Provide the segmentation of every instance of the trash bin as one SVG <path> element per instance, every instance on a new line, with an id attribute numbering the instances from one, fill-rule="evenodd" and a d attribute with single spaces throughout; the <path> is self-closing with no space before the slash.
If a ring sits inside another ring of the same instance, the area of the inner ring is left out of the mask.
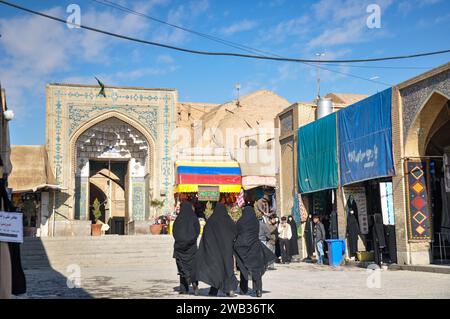
<path id="1" fill-rule="evenodd" d="M 335 266 L 340 266 L 343 261 L 345 253 L 345 241 L 341 239 L 328 239 L 330 240 L 326 240 L 326 241 L 328 245 L 328 253 L 329 265 L 332 266 L 337 267 Z"/>

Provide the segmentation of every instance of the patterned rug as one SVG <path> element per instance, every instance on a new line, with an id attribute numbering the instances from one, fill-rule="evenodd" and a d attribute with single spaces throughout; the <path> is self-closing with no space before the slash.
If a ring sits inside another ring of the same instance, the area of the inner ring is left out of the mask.
<path id="1" fill-rule="evenodd" d="M 430 198 L 429 193 L 430 188 L 428 183 L 429 179 L 429 162 L 419 161 L 407 160 L 405 164 L 406 168 L 407 186 L 408 230 L 409 240 L 430 240 L 431 236 L 431 212 L 429 198 Z"/>

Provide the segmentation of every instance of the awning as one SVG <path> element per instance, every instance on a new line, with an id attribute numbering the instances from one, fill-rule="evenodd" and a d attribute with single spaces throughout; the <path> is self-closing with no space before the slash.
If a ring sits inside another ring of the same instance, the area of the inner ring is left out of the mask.
<path id="1" fill-rule="evenodd" d="M 336 138 L 336 114 L 334 113 L 315 121 L 298 129 L 298 185 L 300 193 L 308 193 L 328 189 L 338 188 L 338 170 Z"/>
<path id="2" fill-rule="evenodd" d="M 14 193 L 34 192 L 46 189 L 61 190 L 66 188 L 56 184 L 56 181 L 52 171 L 49 166 L 48 158 L 45 146 L 25 146 L 13 145 L 11 148 L 11 153 L 12 171 L 8 178 L 8 186 L 11 187 Z"/>
<path id="3" fill-rule="evenodd" d="M 32 188 L 28 189 L 13 189 L 12 193 L 23 193 L 40 191 L 45 190 L 56 190 L 60 191 L 62 190 L 66 190 L 68 189 L 59 185 L 47 184 L 40 184 L 42 185 L 37 185 Z"/>
<path id="4" fill-rule="evenodd" d="M 244 190 L 247 190 L 262 186 L 275 187 L 276 187 L 276 178 L 271 176 L 243 176 L 242 179 L 242 186 Z"/>
<path id="5" fill-rule="evenodd" d="M 356 103 L 338 112 L 339 143 L 340 165 L 340 174 L 341 184 L 345 185 L 366 180 L 394 175 L 392 148 L 391 96 L 393 91 L 389 88 Z"/>
<path id="6" fill-rule="evenodd" d="M 199 186 L 218 186 L 221 193 L 239 193 L 241 189 L 241 184 L 242 180 L 241 175 L 241 171 L 238 163 L 233 161 L 227 162 L 208 162 L 186 161 L 176 161 L 176 192 L 198 192 Z"/>

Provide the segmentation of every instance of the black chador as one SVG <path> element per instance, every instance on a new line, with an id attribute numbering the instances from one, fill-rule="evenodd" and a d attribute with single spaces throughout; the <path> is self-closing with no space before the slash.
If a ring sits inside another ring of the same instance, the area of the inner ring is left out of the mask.
<path id="1" fill-rule="evenodd" d="M 315 248 L 313 237 L 313 224 L 311 215 L 308 215 L 305 225 L 304 235 L 306 247 L 307 255 L 307 259 L 312 259 L 312 258 Z"/>
<path id="2" fill-rule="evenodd" d="M 289 256 L 291 256 L 291 257 L 299 254 L 298 241 L 298 234 L 296 222 L 292 216 L 289 216 L 288 219 L 288 225 L 289 223 L 291 228 L 292 234 L 292 236 L 289 242 L 289 247 L 288 245 L 289 251 Z"/>
<path id="3" fill-rule="evenodd" d="M 176 260 L 178 271 L 180 278 L 180 293 L 185 294 L 189 293 L 189 285 L 191 282 L 191 276 L 194 260 L 197 250 L 197 241 L 200 231 L 200 225 L 197 217 L 193 209 L 192 203 L 185 201 L 181 205 L 180 212 L 173 225 L 173 235 L 175 239 L 173 256 Z M 198 294 L 198 285 L 196 282 L 192 282 L 195 294 Z"/>
<path id="4" fill-rule="evenodd" d="M 375 263 L 379 265 L 383 262 L 383 258 L 382 254 L 383 250 L 386 246 L 385 236 L 384 231 L 382 214 L 376 213 L 373 216 L 373 226 L 372 230 L 374 246 Z"/>
<path id="5" fill-rule="evenodd" d="M 257 298 L 262 296 L 262 277 L 268 265 L 275 261 L 276 257 L 259 239 L 259 224 L 254 209 L 250 206 L 246 206 L 244 209 L 241 217 L 236 224 L 237 228 L 237 237 L 234 245 L 234 249 L 236 260 L 240 274 L 240 290 L 241 294 L 246 294 L 248 291 L 248 280 L 251 278 Z"/>
<path id="6" fill-rule="evenodd" d="M 358 250 L 358 237 L 360 233 L 359 223 L 357 219 L 358 213 L 356 202 L 351 195 L 347 201 L 346 209 L 347 217 L 347 228 L 346 235 L 348 240 L 349 252 L 350 257 L 354 257 Z"/>
<path id="7" fill-rule="evenodd" d="M 204 228 L 202 238 L 195 259 L 195 265 L 192 278 L 197 281 L 201 281 L 211 286 L 210 295 L 217 295 L 218 289 L 224 292 L 228 295 L 233 295 L 238 283 L 234 273 L 233 248 L 233 244 L 237 234 L 236 225 L 228 214 L 225 205 L 221 203 L 217 203 L 213 213 L 207 222 Z"/>

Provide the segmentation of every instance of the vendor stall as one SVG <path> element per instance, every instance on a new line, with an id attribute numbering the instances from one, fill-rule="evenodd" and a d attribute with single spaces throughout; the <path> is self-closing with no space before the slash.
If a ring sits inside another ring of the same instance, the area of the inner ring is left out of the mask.
<path id="1" fill-rule="evenodd" d="M 176 169 L 176 184 L 174 193 L 177 201 L 188 200 L 192 201 L 195 207 L 196 214 L 200 217 L 204 217 L 207 202 L 216 202 L 221 201 L 227 204 L 231 205 L 235 203 L 242 187 L 242 183 L 241 170 L 238 162 L 232 161 L 203 162 L 197 161 L 178 161 L 175 163 Z"/>
<path id="2" fill-rule="evenodd" d="M 220 193 L 239 193 L 241 189 L 241 170 L 238 163 L 233 161 L 227 162 L 201 162 L 179 161 L 176 164 L 176 193 L 197 193 L 202 190 L 203 187 L 216 187 Z"/>

